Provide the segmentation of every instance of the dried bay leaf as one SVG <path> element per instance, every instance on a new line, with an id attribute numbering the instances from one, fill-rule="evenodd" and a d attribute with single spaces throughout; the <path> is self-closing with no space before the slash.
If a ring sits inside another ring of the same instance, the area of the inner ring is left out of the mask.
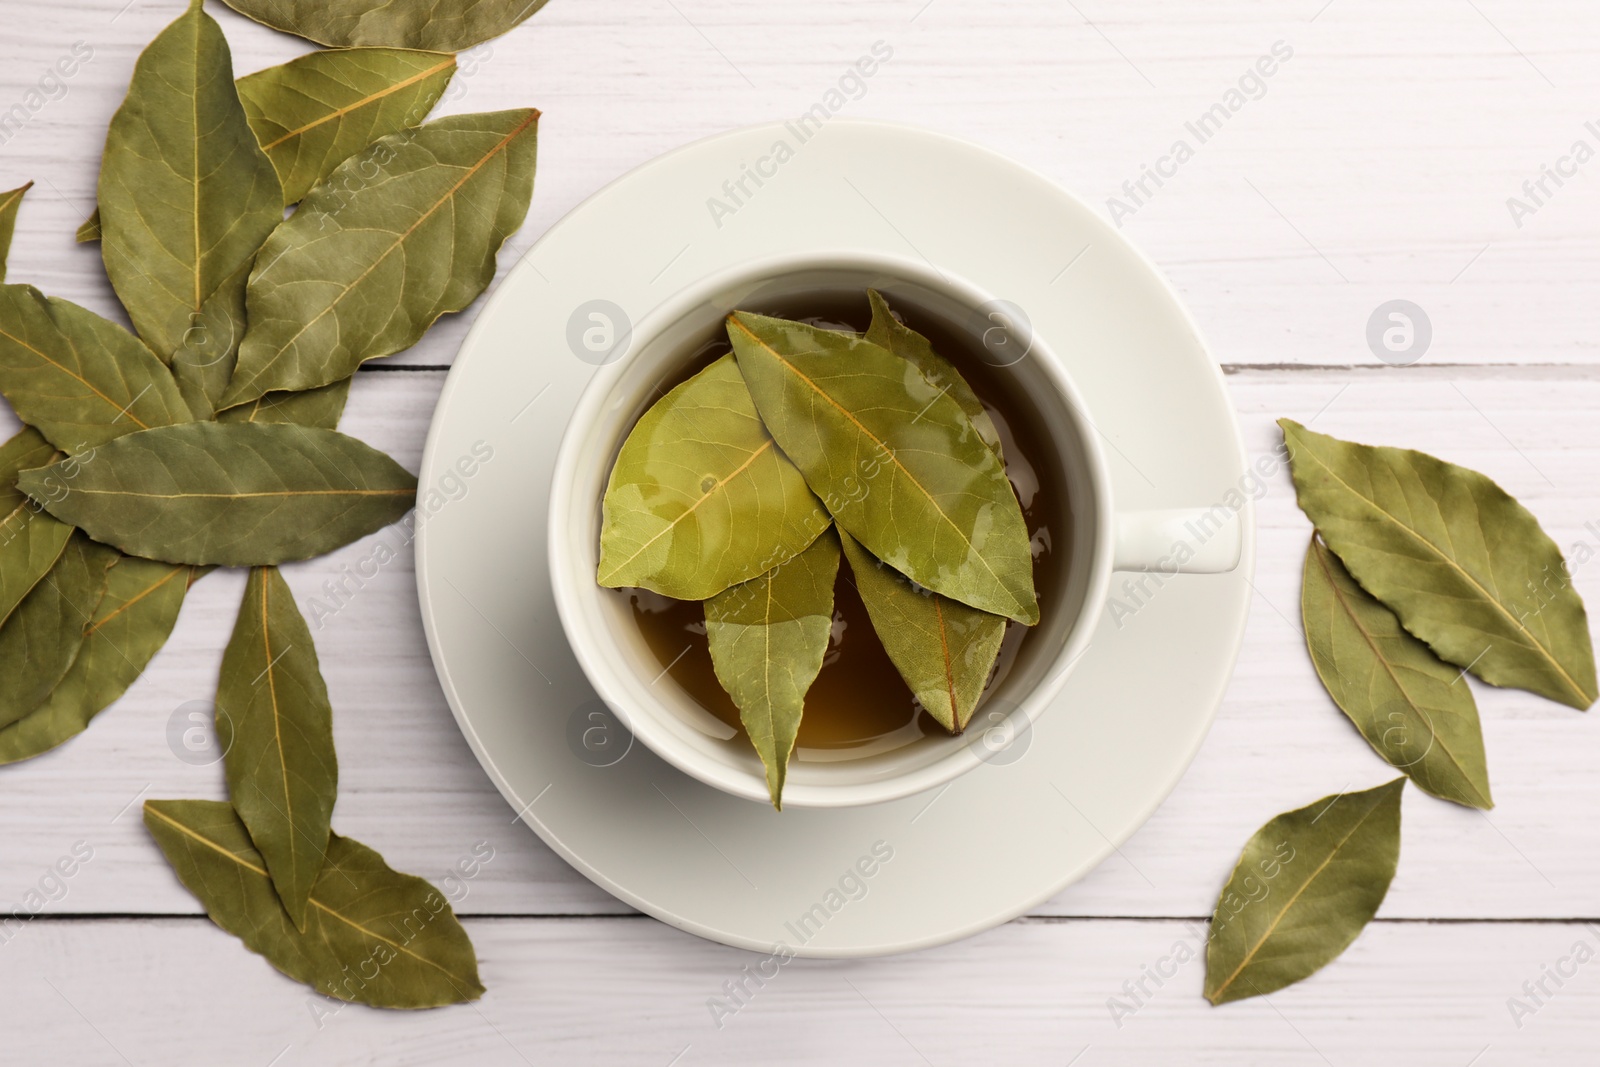
<path id="1" fill-rule="evenodd" d="M 16 762 L 44 753 L 84 731 L 93 718 L 118 700 L 165 644 L 175 624 L 189 585 L 202 573 L 195 568 L 121 556 L 108 571 L 108 585 L 70 669 L 40 706 L 0 731 L 0 764 Z"/>
<path id="2" fill-rule="evenodd" d="M 1326 546 L 1313 537 L 1304 566 L 1302 609 L 1307 643 L 1315 668 L 1331 697 L 1379 754 L 1430 795 L 1485 810 L 1493 807 L 1477 706 L 1459 671 L 1438 660 L 1425 644 L 1405 631 L 1394 613 L 1360 587 Z"/>
<path id="3" fill-rule="evenodd" d="M 4 622 L 23 599 L 55 564 L 66 548 L 72 528 L 48 515 L 15 486 L 20 470 L 47 465 L 61 456 L 36 430 L 26 427 L 0 447 L 0 625 Z"/>
<path id="4" fill-rule="evenodd" d="M 57 466 L 23 472 L 17 483 L 58 518 L 131 555 L 174 563 L 261 566 L 323 554 L 399 519 L 414 503 L 416 479 L 386 455 L 337 431 L 295 425 L 192 423 L 129 435 L 98 448 L 92 462 L 81 465 L 66 494 L 53 501 L 43 495 Z"/>
<path id="5" fill-rule="evenodd" d="M 910 361 L 935 387 L 946 391 L 968 417 L 979 435 L 1003 462 L 1003 448 L 997 428 L 979 399 L 954 365 L 937 353 L 925 337 L 899 322 L 894 316 L 887 302 L 879 292 L 868 289 L 872 318 L 864 339 Z"/>
<path id="6" fill-rule="evenodd" d="M 332 429 L 336 428 L 347 401 L 353 378 L 346 378 L 329 385 L 298 392 L 274 391 L 244 404 L 218 412 L 216 418 L 221 422 L 288 423 Z"/>
<path id="7" fill-rule="evenodd" d="M 298 202 L 342 161 L 381 137 L 421 123 L 448 84 L 457 67 L 454 55 L 398 48 L 357 48 L 316 52 L 238 79 L 237 89 L 252 131 L 276 169 L 287 205 Z"/>
<path id="8" fill-rule="evenodd" d="M 22 600 L 0 629 L 0 728 L 15 722 L 41 705 L 70 669 L 108 584 L 107 570 L 116 559 L 115 551 L 92 542 L 80 533 L 74 533 L 61 557 Z"/>
<path id="9" fill-rule="evenodd" d="M 769 571 L 804 550 L 830 524 L 825 510 L 764 428 L 733 357 L 723 356 L 663 397 L 639 419 L 620 450 L 604 496 L 597 582 L 606 587 L 643 587 L 676 599 L 702 600 Z"/>
<path id="10" fill-rule="evenodd" d="M 205 300 L 182 337 L 180 347 L 169 357 L 172 375 L 194 419 L 202 422 L 216 417 L 217 405 L 231 380 L 246 325 L 245 285 L 254 262 L 253 258 L 246 261 Z"/>
<path id="11" fill-rule="evenodd" d="M 333 51 L 319 51 L 235 80 L 235 86 L 254 136 L 273 164 L 282 186 L 285 206 L 298 203 L 311 188 L 327 177 L 338 163 L 381 136 L 420 123 L 439 98 L 456 68 L 454 55 L 404 49 L 362 48 Z M 99 209 L 79 226 L 75 238 L 78 244 L 102 240 Z"/>
<path id="12" fill-rule="evenodd" d="M 493 281 L 500 244 L 522 223 L 531 197 L 535 161 L 537 110 L 517 110 L 449 117 L 383 138 L 338 166 L 328 181 L 312 190 L 295 214 L 274 231 L 261 251 L 247 293 L 249 327 L 241 345 L 233 381 L 220 407 L 233 407 L 275 390 L 299 391 L 333 383 L 351 375 L 364 360 L 393 354 L 413 345 L 440 315 L 463 309 Z"/>
<path id="13" fill-rule="evenodd" d="M 22 420 L 35 427 L 57 448 L 72 455 L 135 431 L 189 421 L 192 415 L 166 367 L 142 342 L 121 327 L 67 300 L 45 297 L 30 285 L 0 285 L 0 389 Z"/>
<path id="14" fill-rule="evenodd" d="M 0 193 L 0 283 L 4 282 L 6 274 L 6 264 L 13 238 L 18 210 L 24 196 L 33 185 L 31 181 L 18 188 Z"/>
<path id="15" fill-rule="evenodd" d="M 1000 462 L 956 402 L 906 360 L 860 337 L 738 311 L 728 318 L 728 331 L 739 367 L 764 424 L 842 528 L 876 556 L 923 586 L 971 606 L 1033 625 L 1039 620 L 1029 539 L 1020 507 Z"/>
<path id="16" fill-rule="evenodd" d="M 839 539 L 830 531 L 825 531 L 802 552 L 755 579 L 730 587 L 705 602 L 706 629 L 712 661 L 719 681 L 740 709 L 741 720 L 763 763 L 772 803 L 779 811 L 787 767 L 802 717 L 805 694 L 820 671 L 833 626 L 833 588 L 840 557 Z"/>
<path id="17" fill-rule="evenodd" d="M 390 1008 L 423 1008 L 478 999 L 483 993 L 473 946 L 443 895 L 423 879 L 393 871 L 374 850 L 338 834 L 330 834 L 326 863 L 310 894 L 306 930 L 298 931 L 273 889 L 264 861 L 252 844 L 247 830 L 228 803 L 196 800 L 148 800 L 144 806 L 145 825 L 185 886 L 198 898 L 213 921 L 289 977 L 339 999 Z"/>
<path id="18" fill-rule="evenodd" d="M 282 219 L 283 195 L 275 170 L 250 129 L 233 80 L 229 47 L 220 29 L 195 0 L 186 12 L 159 33 L 137 60 L 127 96 L 109 124 L 98 189 L 104 263 L 112 285 L 142 338 L 164 359 L 179 349 L 207 299 L 248 261 Z"/>
<path id="19" fill-rule="evenodd" d="M 368 0 L 224 0 L 235 11 L 272 28 L 333 47 L 392 46 L 456 52 L 509 31 L 544 6 L 547 0 L 470 0 L 443 6 L 432 0 L 390 0 L 384 4 Z"/>
<path id="20" fill-rule="evenodd" d="M 224 652 L 216 703 L 216 737 L 223 752 L 231 801 L 270 874 L 280 900 L 298 931 L 306 932 L 309 895 L 324 863 L 337 787 L 337 766 L 332 729 L 332 711 L 310 632 L 293 599 L 292 591 L 275 567 L 256 567 L 251 572 L 232 635 Z"/>
<path id="21" fill-rule="evenodd" d="M 1409 632 L 1423 640 L 1444 660 L 1471 671 L 1489 684 L 1522 688 L 1583 710 L 1593 703 L 1597 693 L 1595 662 L 1585 608 L 1572 583 L 1559 549 L 1523 506 L 1484 475 L 1413 450 L 1359 445 L 1310 431 L 1292 420 L 1281 419 L 1299 503 L 1324 540 L 1362 587 L 1391 609 Z"/>
<path id="22" fill-rule="evenodd" d="M 1386 894 L 1399 858 L 1402 777 L 1371 790 L 1325 797 L 1309 806 L 1276 816 L 1251 836 L 1218 899 L 1208 945 L 1204 994 L 1214 1005 L 1270 993 L 1306 978 L 1341 954 L 1372 918 Z"/>
<path id="23" fill-rule="evenodd" d="M 1004 638 L 1007 620 L 918 587 L 902 574 L 871 556 L 847 533 L 840 538 L 858 590 L 876 632 L 892 662 L 924 708 L 949 731 L 960 734 L 968 724 L 987 683 Z"/>

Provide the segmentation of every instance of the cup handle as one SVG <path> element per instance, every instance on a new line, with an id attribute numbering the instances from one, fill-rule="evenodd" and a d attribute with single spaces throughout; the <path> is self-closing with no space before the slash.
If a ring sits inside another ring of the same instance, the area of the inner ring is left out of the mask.
<path id="1" fill-rule="evenodd" d="M 1242 555 L 1243 537 L 1241 512 L 1219 505 L 1208 509 L 1190 508 L 1120 512 L 1116 517 L 1116 538 L 1113 569 L 1119 571 L 1214 574 L 1231 572 L 1238 567 Z"/>

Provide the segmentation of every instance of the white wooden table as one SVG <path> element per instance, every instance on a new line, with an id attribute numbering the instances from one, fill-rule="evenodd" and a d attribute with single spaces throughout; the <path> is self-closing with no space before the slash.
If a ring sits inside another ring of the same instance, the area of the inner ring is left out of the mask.
<path id="1" fill-rule="evenodd" d="M 1207 744 L 1177 791 L 1115 858 L 1027 918 L 952 947 L 871 962 L 796 961 L 719 1029 L 705 1003 L 752 958 L 635 915 L 558 860 L 501 802 L 458 734 L 428 663 L 409 558 L 390 565 L 315 635 L 335 706 L 342 781 L 335 826 L 381 850 L 395 867 L 439 879 L 483 841 L 495 850 L 457 904 L 477 945 L 488 995 L 476 1005 L 406 1015 L 330 1004 L 282 977 L 205 919 L 139 825 L 143 796 L 224 796 L 220 765 L 193 766 L 174 757 L 166 733 L 175 708 L 208 698 L 242 585 L 239 573 L 216 574 L 194 589 L 172 640 L 139 683 L 84 736 L 42 759 L 0 771 L 0 910 L 11 911 L 79 841 L 94 855 L 35 919 L 0 931 L 0 1060 L 8 1064 L 181 1064 L 872 1063 L 1493 1065 L 1596 1062 L 1600 961 L 1531 1000 L 1524 991 L 1581 942 L 1600 952 L 1600 721 L 1523 693 L 1478 690 L 1497 806 L 1487 816 L 1407 793 L 1401 867 L 1377 920 L 1337 964 L 1291 990 L 1214 1010 L 1200 998 L 1203 964 L 1190 962 L 1119 1020 L 1107 1002 L 1199 929 L 1243 841 L 1267 817 L 1325 794 L 1391 777 L 1317 685 L 1297 630 L 1299 569 L 1308 529 L 1282 476 L 1261 500 L 1257 597 L 1238 671 Z M 1280 414 L 1345 437 L 1417 447 L 1487 472 L 1528 505 L 1563 546 L 1600 539 L 1600 159 L 1531 201 L 1521 188 L 1583 141 L 1600 150 L 1600 13 L 1582 0 L 1304 0 L 1112 3 L 1107 0 L 557 0 L 522 28 L 484 49 L 445 111 L 543 108 L 539 174 L 529 222 L 502 254 L 503 269 L 581 198 L 653 155 L 707 134 L 806 110 L 878 39 L 895 53 L 844 113 L 913 122 L 976 140 L 1019 159 L 1101 206 L 1114 194 L 1136 209 L 1122 224 L 1179 287 L 1222 363 L 1253 454 L 1272 447 Z M 141 46 L 183 6 L 176 1 L 6 0 L 0 115 L 80 40 L 94 58 L 0 138 L 0 188 L 37 180 L 18 225 L 10 276 L 112 314 L 96 250 L 70 240 L 91 205 L 99 144 Z M 359 374 L 343 427 L 415 469 L 434 402 L 475 306 L 404 355 Z M 1365 340 L 1369 314 L 1396 297 L 1417 302 L 1432 320 L 1433 345 L 1414 367 L 1386 368 Z M 1280 40 L 1294 53 L 1203 145 L 1187 129 Z M 291 57 L 306 46 L 213 7 L 243 73 Z M 1140 205 L 1122 192 L 1182 137 L 1196 151 Z M 357 546 L 286 571 L 303 600 L 365 550 Z M 1579 591 L 1600 605 L 1600 561 L 1577 570 Z M 1538 1009 L 1514 1020 L 1512 996 Z"/>

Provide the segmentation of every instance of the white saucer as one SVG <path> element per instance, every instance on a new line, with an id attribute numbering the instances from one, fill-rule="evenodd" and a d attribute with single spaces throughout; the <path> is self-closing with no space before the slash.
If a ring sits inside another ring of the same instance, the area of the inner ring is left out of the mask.
<path id="1" fill-rule="evenodd" d="M 1246 460 L 1221 375 L 1171 288 L 1140 254 L 1086 206 L 1038 175 L 987 150 L 934 133 L 889 124 L 833 120 L 804 142 L 781 125 L 743 129 L 690 145 L 648 163 L 594 195 L 551 229 L 506 278 L 478 317 L 447 379 L 424 453 L 416 576 L 433 660 L 458 723 L 493 782 L 541 838 L 577 869 L 625 902 L 681 929 L 740 948 L 831 957 L 871 956 L 928 947 L 979 932 L 1025 912 L 1084 875 L 1136 830 L 1177 783 L 1209 728 L 1242 641 L 1253 563 L 1253 512 L 1243 512 L 1244 560 L 1232 575 L 1178 575 L 1119 626 L 1108 614 L 1056 705 L 994 760 L 938 791 L 866 809 L 782 811 L 724 794 L 683 775 L 605 723 L 556 618 L 545 560 L 545 513 L 553 461 L 567 417 L 594 369 L 568 347 L 569 317 L 589 301 L 608 300 L 635 322 L 686 281 L 747 260 L 802 248 L 864 247 L 928 259 L 1019 305 L 1066 364 L 1105 439 L 1120 507 L 1213 506 L 1238 488 Z M 734 201 L 723 187 L 758 167 L 773 174 Z M 795 150 L 781 165 L 770 158 L 779 139 Z M 476 442 L 494 450 L 488 462 L 473 462 Z"/>

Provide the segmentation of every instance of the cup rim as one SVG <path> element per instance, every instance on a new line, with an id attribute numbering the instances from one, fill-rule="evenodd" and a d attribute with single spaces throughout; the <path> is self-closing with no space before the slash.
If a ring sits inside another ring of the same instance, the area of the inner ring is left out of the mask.
<path id="1" fill-rule="evenodd" d="M 736 285 L 810 269 L 880 271 L 944 295 L 969 308 L 979 308 L 997 297 L 965 278 L 911 258 L 860 249 L 800 250 L 752 259 L 689 282 L 662 300 L 632 327 L 628 347 L 620 358 L 600 366 L 584 389 L 564 429 L 554 465 L 549 498 L 547 552 L 552 591 L 562 629 L 589 683 L 638 740 L 675 768 L 726 793 L 766 804 L 769 800 L 765 778 L 706 758 L 661 720 L 678 717 L 672 709 L 630 688 L 617 673 L 624 657 L 611 632 L 585 611 L 584 596 L 595 606 L 604 590 L 572 566 L 570 528 L 574 482 L 583 464 L 609 463 L 612 456 L 584 456 L 581 441 L 638 357 L 656 337 L 717 292 Z M 1103 450 L 1084 413 L 1088 408 L 1059 357 L 1035 334 L 1029 353 L 1071 413 L 1093 499 L 1092 538 L 1084 594 L 1066 637 L 1037 683 L 1015 702 L 1011 714 L 1024 717 L 1012 727 L 1031 726 L 1062 687 L 1091 642 L 1109 592 L 1116 532 L 1113 488 Z M 966 742 L 926 764 L 899 773 L 848 783 L 787 783 L 784 793 L 784 807 L 855 807 L 891 801 L 943 786 L 987 761 Z"/>

